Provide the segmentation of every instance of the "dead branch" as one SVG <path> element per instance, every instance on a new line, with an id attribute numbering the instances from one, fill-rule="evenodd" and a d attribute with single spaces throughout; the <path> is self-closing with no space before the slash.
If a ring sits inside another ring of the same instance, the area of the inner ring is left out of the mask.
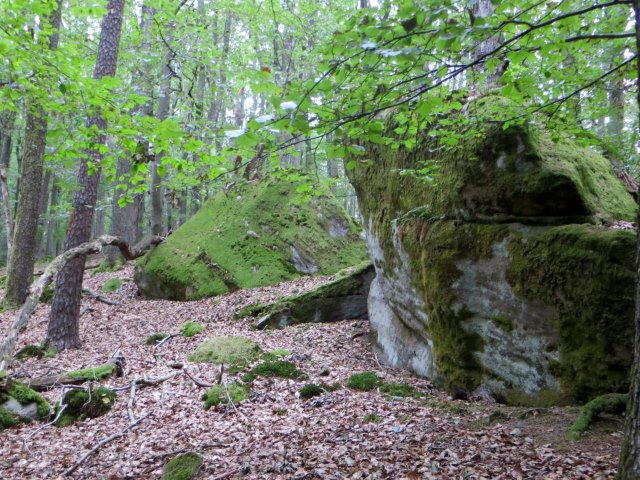
<path id="1" fill-rule="evenodd" d="M 111 300 L 104 296 L 100 295 L 100 294 L 89 289 L 84 289 L 83 288 L 82 293 L 94 299 L 109 305 L 120 305 L 120 302 L 115 301 Z"/>
<path id="2" fill-rule="evenodd" d="M 182 370 L 185 375 L 197 386 L 201 388 L 209 388 L 213 386 L 213 384 L 208 384 L 210 383 L 203 382 L 190 374 L 188 371 L 186 366 L 184 366 Z"/>
<path id="3" fill-rule="evenodd" d="M 179 336 L 183 336 L 182 335 L 181 333 L 172 333 L 174 334 L 170 334 L 155 345 L 154 348 L 158 348 L 172 339 Z"/>
<path id="4" fill-rule="evenodd" d="M 94 253 L 99 253 L 103 247 L 109 245 L 118 247 L 126 260 L 132 260 L 141 256 L 150 248 L 162 242 L 165 238 L 158 236 L 147 236 L 132 248 L 120 237 L 105 235 L 91 242 L 87 242 L 66 251 L 55 258 L 46 268 L 41 277 L 32 283 L 29 289 L 29 295 L 10 326 L 0 347 L 0 371 L 7 369 L 11 363 L 13 354 L 19 333 L 26 327 L 38 304 L 43 291 L 51 282 L 60 269 L 69 261 L 75 258 Z"/>
<path id="5" fill-rule="evenodd" d="M 124 435 L 128 431 L 133 428 L 149 416 L 150 412 L 132 422 L 126 427 L 120 431 L 98 442 L 90 451 L 86 453 L 71 467 L 64 472 L 63 472 L 62 476 L 69 476 L 83 463 L 94 453 L 98 450 L 103 446 L 112 441 Z"/>

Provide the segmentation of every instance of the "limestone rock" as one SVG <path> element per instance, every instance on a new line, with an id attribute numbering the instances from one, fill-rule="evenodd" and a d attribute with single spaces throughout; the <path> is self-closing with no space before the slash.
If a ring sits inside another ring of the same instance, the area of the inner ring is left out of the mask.
<path id="1" fill-rule="evenodd" d="M 591 148 L 580 147 L 569 139 L 552 140 L 546 132 L 524 124 L 505 129 L 493 122 L 463 137 L 461 147 L 452 150 L 434 144 L 427 131 L 414 150 L 396 150 L 380 145 L 366 145 L 366 156 L 375 160 L 372 167 L 357 167 L 350 174 L 365 221 L 368 248 L 377 273 L 369 295 L 370 321 L 376 333 L 380 358 L 393 366 L 406 368 L 432 379 L 456 395 L 466 395 L 479 388 L 501 400 L 529 404 L 582 401 L 602 393 L 625 390 L 632 356 L 635 231 L 608 228 L 599 222 L 633 221 L 636 213 L 635 201 L 615 175 L 609 161 Z M 439 165 L 439 177 L 431 184 L 399 172 L 419 167 L 426 158 Z M 479 109 L 504 100 L 489 97 L 472 107 Z"/>
<path id="2" fill-rule="evenodd" d="M 274 284 L 309 274 L 332 274 L 346 267 L 360 263 L 367 258 L 365 242 L 360 238 L 361 229 L 348 216 L 334 197 L 327 191 L 308 199 L 296 192 L 301 180 L 272 179 L 254 183 L 238 183 L 228 195 L 222 192 L 211 199 L 188 221 L 137 264 L 134 279 L 140 291 L 147 297 L 180 300 L 198 299 L 234 290 Z"/>

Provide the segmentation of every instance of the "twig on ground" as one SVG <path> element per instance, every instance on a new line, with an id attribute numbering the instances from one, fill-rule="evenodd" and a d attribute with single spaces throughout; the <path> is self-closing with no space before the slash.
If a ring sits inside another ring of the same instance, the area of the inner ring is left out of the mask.
<path id="1" fill-rule="evenodd" d="M 82 289 L 82 293 L 87 295 L 92 298 L 103 303 L 110 305 L 121 305 L 121 303 L 116 301 L 111 300 L 104 296 L 100 295 L 100 294 L 89 289 L 85 288 L 86 289 Z"/>
<path id="2" fill-rule="evenodd" d="M 178 336 L 182 336 L 182 334 L 178 333 L 173 333 L 175 334 L 170 334 L 162 340 L 153 347 L 157 349 L 167 342 L 173 338 Z"/>
<path id="3" fill-rule="evenodd" d="M 186 366 L 185 365 L 182 369 L 182 370 L 187 377 L 197 386 L 203 388 L 209 388 L 213 386 L 213 384 L 208 384 L 210 383 L 203 382 L 190 374 L 188 371 Z"/>
<path id="4" fill-rule="evenodd" d="M 212 478 L 211 480 L 224 480 L 235 474 L 240 473 L 241 469 L 242 468 L 234 468 L 236 469 L 230 470 L 222 474 Z"/>
<path id="5" fill-rule="evenodd" d="M 131 422 L 135 421 L 135 418 L 133 410 L 135 400 L 135 396 L 137 383 L 138 378 L 136 377 L 131 383 L 130 390 L 130 394 L 129 399 L 127 405 L 127 411 Z"/>
<path id="6" fill-rule="evenodd" d="M 93 454 L 103 446 L 112 441 L 124 435 L 128 431 L 133 428 L 150 415 L 150 411 L 136 420 L 120 431 L 98 442 L 90 451 L 86 453 L 71 467 L 64 472 L 63 472 L 62 476 L 69 476 Z"/>

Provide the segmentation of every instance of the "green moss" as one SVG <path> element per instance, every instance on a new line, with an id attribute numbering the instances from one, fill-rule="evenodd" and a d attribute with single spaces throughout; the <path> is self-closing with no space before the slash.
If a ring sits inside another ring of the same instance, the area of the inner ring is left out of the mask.
<path id="1" fill-rule="evenodd" d="M 358 228 L 343 210 L 338 201 L 322 188 L 318 190 L 319 194 L 310 201 L 296 205 L 291 202 L 297 197 L 296 188 L 310 179 L 295 180 L 268 179 L 258 183 L 238 183 L 228 195 L 221 192 L 206 203 L 195 215 L 141 261 L 136 270 L 137 283 L 147 295 L 179 300 L 203 298 L 227 292 L 231 284 L 241 289 L 274 284 L 301 276 L 291 263 L 292 247 L 302 258 L 313 259 L 317 267 L 317 274 L 332 274 L 347 266 L 359 263 L 367 258 L 365 245 L 359 237 Z M 346 236 L 330 235 L 331 225 L 344 225 Z M 155 289 L 145 285 L 159 285 Z M 257 235 L 247 235 L 250 230 Z"/>
<path id="2" fill-rule="evenodd" d="M 279 359 L 287 356 L 290 355 L 290 351 L 286 349 L 276 349 L 264 354 L 261 358 L 266 361 L 271 361 Z"/>
<path id="3" fill-rule="evenodd" d="M 347 385 L 349 388 L 362 391 L 370 391 L 375 389 L 381 385 L 381 380 L 375 373 L 366 371 L 351 375 L 348 380 Z"/>
<path id="4" fill-rule="evenodd" d="M 541 408 L 547 408 L 560 405 L 568 405 L 572 403 L 572 398 L 561 391 L 550 389 L 544 389 L 534 395 L 514 390 L 507 390 L 496 400 L 508 405 Z"/>
<path id="5" fill-rule="evenodd" d="M 21 422 L 21 419 L 14 414 L 8 411 L 1 407 L 0 408 L 0 430 L 14 426 Z"/>
<path id="6" fill-rule="evenodd" d="M 383 420 L 384 419 L 380 416 L 376 414 L 369 414 L 364 417 L 364 421 L 366 422 L 377 423 L 381 423 Z"/>
<path id="7" fill-rule="evenodd" d="M 169 336 L 169 334 L 163 332 L 159 332 L 151 335 L 145 340 L 145 344 L 147 345 L 154 346 Z"/>
<path id="8" fill-rule="evenodd" d="M 414 389 L 411 385 L 403 383 L 385 383 L 380 386 L 380 391 L 392 397 L 403 397 L 418 398 L 423 397 L 426 395 Z"/>
<path id="9" fill-rule="evenodd" d="M 490 318 L 491 321 L 499 328 L 507 332 L 512 332 L 514 327 L 513 320 L 509 317 L 505 315 L 497 315 Z"/>
<path id="10" fill-rule="evenodd" d="M 215 337 L 207 340 L 200 344 L 188 357 L 189 361 L 199 363 L 206 363 L 223 364 L 229 367 L 238 365 L 243 366 L 255 361 L 259 357 L 260 351 L 260 347 L 256 343 L 245 337 L 239 336 L 225 336 L 223 337 Z"/>
<path id="11" fill-rule="evenodd" d="M 102 261 L 98 267 L 93 270 L 92 276 L 99 273 L 109 273 L 116 272 L 122 269 L 125 263 L 123 256 L 118 256 L 115 261 L 113 265 L 110 265 L 106 260 Z"/>
<path id="12" fill-rule="evenodd" d="M 568 436 L 572 439 L 578 439 L 584 433 L 600 414 L 605 413 L 614 413 L 621 414 L 625 412 L 629 398 L 629 394 L 607 394 L 596 397 L 581 408 L 577 419 L 567 432 Z"/>
<path id="13" fill-rule="evenodd" d="M 245 373 L 241 378 L 242 381 L 246 383 L 252 383 L 257 377 L 255 374 L 251 373 Z"/>
<path id="14" fill-rule="evenodd" d="M 105 293 L 112 293 L 116 291 L 120 288 L 122 284 L 122 280 L 119 278 L 112 278 L 107 280 L 106 280 L 102 286 L 102 291 Z"/>
<path id="15" fill-rule="evenodd" d="M 216 406 L 220 404 L 229 404 L 229 397 L 233 403 L 236 404 L 247 398 L 249 392 L 246 386 L 236 383 L 231 383 L 226 385 L 216 385 L 207 390 L 207 392 L 203 395 L 202 399 L 205 402 L 204 407 L 206 411 L 213 406 Z"/>
<path id="16" fill-rule="evenodd" d="M 16 360 L 23 360 L 29 358 L 41 358 L 44 354 L 44 353 L 41 347 L 36 345 L 28 345 L 20 349 L 15 355 Z"/>
<path id="17" fill-rule="evenodd" d="M 311 383 L 312 384 L 307 384 L 302 387 L 299 392 L 301 398 L 308 399 L 317 396 L 321 395 L 325 390 L 319 385 Z"/>
<path id="18" fill-rule="evenodd" d="M 274 361 L 267 361 L 255 366 L 251 371 L 251 373 L 257 376 L 270 377 L 277 377 L 295 379 L 300 379 L 308 377 L 304 372 L 298 370 L 294 364 L 290 362 L 279 360 Z"/>
<path id="19" fill-rule="evenodd" d="M 628 374 L 632 359 L 633 319 L 634 305 L 635 253 L 636 233 L 631 231 L 612 230 L 586 225 L 568 225 L 553 228 L 541 234 L 527 238 L 526 242 L 510 242 L 509 250 L 512 260 L 506 276 L 516 292 L 526 298 L 541 301 L 553 309 L 555 316 L 554 322 L 560 338 L 557 347 L 561 359 L 550 366 L 553 374 L 559 378 L 564 395 L 576 401 L 584 401 L 605 392 L 623 392 L 628 390 Z"/>
<path id="20" fill-rule="evenodd" d="M 194 478 L 203 463 L 203 458 L 198 454 L 194 452 L 187 452 L 176 456 L 164 465 L 162 477 L 163 480 L 188 480 Z"/>
<path id="21" fill-rule="evenodd" d="M 199 323 L 195 322 L 187 322 L 180 327 L 180 333 L 185 337 L 192 337 L 204 331 L 204 326 Z"/>
<path id="22" fill-rule="evenodd" d="M 44 303 L 50 304 L 53 299 L 55 288 L 54 284 L 50 284 L 44 289 L 40 297 L 40 301 Z"/>
<path id="23" fill-rule="evenodd" d="M 89 418 L 95 418 L 103 415 L 110 411 L 115 403 L 116 399 L 116 393 L 112 390 L 102 387 L 88 390 L 80 389 L 73 389 L 67 392 L 63 398 L 62 405 L 67 405 L 57 421 L 56 426 L 61 427 L 67 426 L 84 419 Z"/>
<path id="24" fill-rule="evenodd" d="M 73 379 L 83 379 L 89 381 L 98 381 L 109 377 L 113 375 L 114 371 L 114 364 L 108 363 L 95 367 L 89 368 L 72 371 L 68 372 L 67 376 Z"/>
<path id="25" fill-rule="evenodd" d="M 0 404 L 5 403 L 9 398 L 13 398 L 19 403 L 24 406 L 32 403 L 36 403 L 37 417 L 42 420 L 47 419 L 50 413 L 50 407 L 46 399 L 36 391 L 21 383 L 13 381 L 9 381 L 6 386 L 0 387 Z M 2 408 L 5 412 L 1 414 L 4 419 L 1 423 L 8 421 L 9 417 L 13 416 L 16 422 L 28 420 L 19 418 Z"/>

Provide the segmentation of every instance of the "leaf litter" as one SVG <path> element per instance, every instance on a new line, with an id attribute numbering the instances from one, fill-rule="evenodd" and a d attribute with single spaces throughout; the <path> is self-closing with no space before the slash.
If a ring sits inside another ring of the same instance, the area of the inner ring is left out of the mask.
<path id="1" fill-rule="evenodd" d="M 60 429 L 35 423 L 0 431 L 0 479 L 57 478 L 101 440 L 128 427 L 131 413 L 137 418 L 148 415 L 143 421 L 101 448 L 77 468 L 70 478 L 161 478 L 163 465 L 176 454 L 195 450 L 205 459 L 197 478 L 220 479 L 552 479 L 609 479 L 615 476 L 622 434 L 620 421 L 614 420 L 576 442 L 567 441 L 563 433 L 578 413 L 576 408 L 529 409 L 453 400 L 428 381 L 380 364 L 373 351 L 367 320 L 349 320 L 328 324 L 304 324 L 280 330 L 254 331 L 250 320 L 233 320 L 234 313 L 250 303 L 263 303 L 308 290 L 328 278 L 300 279 L 272 287 L 243 290 L 215 298 L 189 302 L 142 299 L 130 279 L 108 297 L 119 304 L 111 305 L 83 296 L 81 312 L 82 349 L 61 352 L 53 358 L 30 359 L 14 364 L 13 373 L 24 379 L 103 364 L 119 348 L 126 360 L 124 377 L 104 380 L 104 387 L 127 387 L 134 378 L 170 376 L 176 363 L 187 366 L 189 374 L 204 384 L 214 384 L 221 370 L 213 364 L 189 364 L 186 357 L 201 341 L 214 336 L 243 335 L 260 344 L 263 351 L 288 350 L 288 359 L 308 375 L 309 379 L 258 378 L 250 384 L 250 397 L 236 405 L 221 405 L 205 411 L 201 397 L 207 388 L 197 386 L 187 375 L 178 375 L 156 385 L 138 389 L 131 404 L 128 388 L 119 390 L 117 403 L 107 415 Z M 350 375 L 365 371 L 373 372 L 388 383 L 407 383 L 426 396 L 419 398 L 394 398 L 376 390 L 369 392 L 352 391 L 345 386 Z M 178 332 L 181 324 L 190 321 L 202 323 L 206 331 L 191 338 L 177 336 L 157 348 L 145 344 L 145 339 L 156 332 Z M 40 305 L 18 346 L 40 343 L 45 337 L 50 306 Z M 131 265 L 116 273 L 86 274 L 84 286 L 97 292 L 108 278 L 133 278 Z M 300 397 L 299 390 L 307 383 L 339 385 L 343 387 L 306 400 Z M 5 331 L 13 318 L 13 312 L 0 314 L 0 331 Z M 223 373 L 223 383 L 238 382 L 243 373 Z M 52 405 L 59 399 L 60 388 L 43 393 Z"/>

